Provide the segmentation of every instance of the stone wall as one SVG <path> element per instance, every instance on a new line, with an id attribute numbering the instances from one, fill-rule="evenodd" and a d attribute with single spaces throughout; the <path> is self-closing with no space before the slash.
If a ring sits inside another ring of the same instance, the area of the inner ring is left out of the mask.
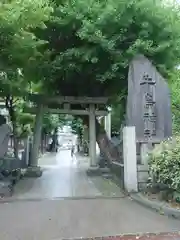
<path id="1" fill-rule="evenodd" d="M 138 190 L 141 191 L 146 188 L 148 177 L 149 179 L 148 167 L 142 164 L 138 164 L 137 167 L 138 184 Z"/>
<path id="2" fill-rule="evenodd" d="M 120 141 L 118 146 L 120 154 L 120 159 L 117 159 L 119 160 L 115 162 L 115 161 L 110 164 L 110 169 L 113 176 L 113 180 L 123 189 L 124 189 L 124 169 L 123 150 L 123 143 L 124 142 Z M 137 142 L 136 145 L 136 150 L 137 168 L 138 187 L 139 192 L 140 191 L 141 191 L 146 187 L 148 178 L 149 178 L 148 170 L 148 166 L 143 164 L 142 165 L 141 152 L 141 143 Z"/>
<path id="3" fill-rule="evenodd" d="M 138 186 L 138 190 L 141 191 L 146 188 L 149 176 L 148 169 L 148 165 L 146 164 L 145 166 L 142 162 L 142 160 L 140 151 L 141 145 L 140 143 L 136 143 L 136 150 L 137 168 L 137 176 Z M 123 156 L 120 157 L 123 157 L 116 162 L 112 162 L 110 166 L 110 169 L 113 176 L 113 180 L 123 189 L 124 189 L 124 169 Z M 123 155 L 122 148 L 122 142 L 119 147 L 121 150 L 122 155 Z"/>
<path id="4" fill-rule="evenodd" d="M 148 143 L 138 143 L 139 147 L 138 149 L 137 147 L 137 165 L 138 183 L 138 188 L 140 191 L 146 188 L 149 177 L 148 164 L 147 154 L 153 150 L 156 145 L 160 144 L 161 141 L 159 139 L 159 141 Z"/>
<path id="5" fill-rule="evenodd" d="M 143 164 L 141 153 L 141 145 L 142 147 L 141 143 L 137 142 L 136 143 L 136 148 L 137 164 L 137 169 L 138 185 L 138 190 L 142 190 L 146 187 L 147 181 L 149 177 L 148 170 L 148 166 Z"/>

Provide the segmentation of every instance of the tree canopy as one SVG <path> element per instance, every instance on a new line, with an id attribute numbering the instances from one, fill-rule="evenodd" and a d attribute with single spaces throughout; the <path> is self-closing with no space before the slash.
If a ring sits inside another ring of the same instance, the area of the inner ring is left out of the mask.
<path id="1" fill-rule="evenodd" d="M 19 115 L 22 115 L 22 108 L 19 112 L 19 102 L 22 103 L 23 99 L 14 97 L 21 93 L 31 91 L 32 83 L 31 85 L 32 80 L 28 79 L 26 72 L 30 65 L 32 61 L 38 60 L 41 55 L 39 49 L 45 42 L 39 39 L 33 34 L 32 29 L 39 28 L 44 28 L 45 26 L 44 22 L 48 20 L 51 12 L 53 8 L 49 6 L 48 1 L 40 0 L 36 1 L 26 0 L 3 0 L 0 4 L 0 92 L 6 103 L 6 107 L 10 110 L 11 120 L 14 122 L 17 116 L 19 120 L 22 119 Z M 32 122 L 32 117 L 29 117 L 29 121 Z M 27 123 L 27 114 L 25 118 Z"/>
<path id="2" fill-rule="evenodd" d="M 50 1 L 46 0 L 2 0 L 0 5 L 0 91 L 7 97 L 11 96 L 18 92 L 45 92 L 49 94 L 53 94 L 77 96 L 109 96 L 119 104 L 113 107 L 115 119 L 114 125 L 117 125 L 119 116 L 115 111 L 120 111 L 122 116 L 127 86 L 127 82 L 128 64 L 132 57 L 139 53 L 143 54 L 151 60 L 166 78 L 178 63 L 179 65 L 180 57 L 180 10 L 178 5 L 167 4 L 162 0 L 131 0 L 127 1 L 107 0 L 90 0 L 87 2 L 83 0 L 65 0 L 61 1 L 55 0 Z"/>
<path id="3" fill-rule="evenodd" d="M 54 1 L 54 10 L 50 18 L 46 23 L 47 28 L 35 31 L 36 36 L 41 39 L 48 42 L 42 50 L 44 54 L 45 65 L 39 66 L 38 71 L 42 74 L 43 84 L 45 88 L 51 89 L 56 93 L 64 95 L 82 96 L 118 96 L 127 86 L 127 80 L 128 64 L 134 55 L 139 53 L 143 54 L 154 62 L 163 75 L 167 76 L 168 72 L 173 69 L 180 59 L 180 19 L 179 8 L 171 5 L 165 5 L 162 0 L 134 0 L 127 1 L 105 0 L 99 1 L 95 0 L 91 0 L 87 2 L 82 0 L 67 0 L 62 1 Z"/>
<path id="4" fill-rule="evenodd" d="M 6 104 L 7 109 L 9 110 L 10 118 L 13 128 L 14 138 L 24 137 L 31 133 L 34 120 L 34 116 L 22 112 L 25 102 L 22 97 L 17 97 L 18 94 L 34 91 L 38 88 L 38 84 L 33 82 L 35 81 L 29 78 L 27 72 L 29 72 L 30 67 L 34 61 L 38 61 L 41 56 L 39 49 L 45 42 L 36 37 L 32 30 L 38 27 L 40 30 L 46 26 L 44 22 L 49 19 L 52 8 L 47 1 L 43 0 L 4 0 L 0 2 L 0 93 Z"/>
<path id="5" fill-rule="evenodd" d="M 91 0 L 87 2 L 82 0 L 68 0 L 60 1 L 54 0 L 50 2 L 47 0 L 19 0 L 3 0 L 0 6 L 0 66 L 2 82 L 0 88 L 10 90 L 15 86 L 15 91 L 20 90 L 27 84 L 27 79 L 31 82 L 40 81 L 46 91 L 67 95 L 80 96 L 78 95 L 95 96 L 101 96 L 106 95 L 110 96 L 119 95 L 127 86 L 127 76 L 128 64 L 134 55 L 140 53 L 145 55 L 153 61 L 163 74 L 167 76 L 168 72 L 173 69 L 175 65 L 179 63 L 180 53 L 180 27 L 180 21 L 179 6 L 174 7 L 172 4 L 166 4 L 161 0 L 142 0 L 118 1 L 114 0 L 102 1 Z M 12 80 L 10 83 L 7 87 L 8 82 Z"/>

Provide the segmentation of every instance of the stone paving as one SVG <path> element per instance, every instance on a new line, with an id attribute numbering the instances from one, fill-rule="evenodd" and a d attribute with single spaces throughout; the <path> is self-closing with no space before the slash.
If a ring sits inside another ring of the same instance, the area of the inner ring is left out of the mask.
<path id="1" fill-rule="evenodd" d="M 13 198 L 14 199 L 22 199 L 26 200 L 35 199 L 46 199 L 69 198 L 91 198 L 104 196 L 105 197 L 122 197 L 124 196 L 117 185 L 109 180 L 101 177 L 94 177 L 92 178 L 87 176 L 86 171 L 89 165 L 88 158 L 84 157 L 77 158 L 75 157 L 72 159 L 70 155 L 70 151 L 63 150 L 57 154 L 47 154 L 40 160 L 40 164 L 43 169 L 43 177 L 36 179 L 28 178 L 30 179 L 25 178 L 17 184 Z"/>
<path id="2" fill-rule="evenodd" d="M 63 151 L 59 153 L 51 155 L 51 154 L 46 155 L 40 162 L 44 169 L 43 177 L 36 179 L 23 179 L 17 186 L 16 191 L 12 201 L 0 204 L 0 239 L 5 240 L 58 240 L 66 238 L 78 238 L 83 237 L 85 238 L 107 236 L 112 236 L 131 233 L 133 234 L 150 232 L 153 233 L 178 231 L 180 228 L 180 221 L 168 218 L 143 207 L 139 205 L 123 194 L 117 186 L 109 180 L 106 180 L 100 177 L 88 177 L 85 173 L 88 163 L 86 158 L 78 160 L 76 158 L 71 159 L 69 151 Z"/>
<path id="3" fill-rule="evenodd" d="M 109 199 L 89 199 L 67 200 L 53 200 L 31 201 L 20 201 L 4 204 L 0 204 L 0 211 L 1 215 L 0 222 L 0 239 L 5 240 L 59 240 L 63 238 L 77 238 L 84 237 L 109 236 L 132 233 L 133 234 L 151 232 L 163 232 L 178 231 L 180 228 L 180 222 L 160 215 L 136 204 L 136 203 L 124 198 L 118 199 Z"/>

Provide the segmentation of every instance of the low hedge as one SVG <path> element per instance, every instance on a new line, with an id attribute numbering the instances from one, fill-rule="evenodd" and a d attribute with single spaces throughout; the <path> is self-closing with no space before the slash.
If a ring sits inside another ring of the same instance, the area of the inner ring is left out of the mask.
<path id="1" fill-rule="evenodd" d="M 170 188 L 176 191 L 180 191 L 180 137 L 178 136 L 179 137 L 174 137 L 165 141 L 161 142 L 161 144 L 157 145 L 149 155 L 148 157 L 149 159 L 149 164 L 150 182 L 153 183 L 161 183 L 166 185 Z"/>

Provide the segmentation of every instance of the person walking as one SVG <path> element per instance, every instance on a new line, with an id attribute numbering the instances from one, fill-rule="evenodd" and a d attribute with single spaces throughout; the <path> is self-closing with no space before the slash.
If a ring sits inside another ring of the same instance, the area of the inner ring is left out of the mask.
<path id="1" fill-rule="evenodd" d="M 72 145 L 71 152 L 71 157 L 75 156 L 74 155 L 75 147 L 76 146 Z"/>

